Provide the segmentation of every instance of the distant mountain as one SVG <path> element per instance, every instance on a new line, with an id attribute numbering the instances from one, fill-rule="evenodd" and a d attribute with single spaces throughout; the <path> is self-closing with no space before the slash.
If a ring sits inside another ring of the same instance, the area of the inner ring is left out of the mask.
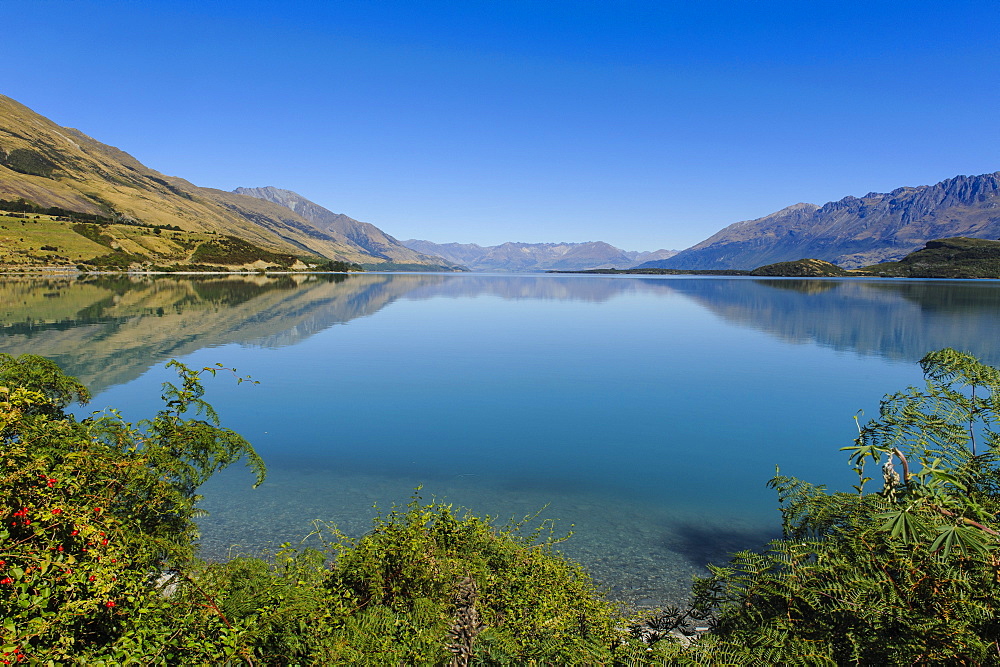
<path id="1" fill-rule="evenodd" d="M 430 255 L 435 255 L 451 261 L 471 268 L 473 264 L 486 255 L 487 249 L 476 244 L 467 244 L 455 243 L 439 244 L 428 241 L 410 239 L 401 242 L 407 247 L 415 251 Z"/>
<path id="2" fill-rule="evenodd" d="M 995 239 L 1000 237 L 1000 172 L 975 176 L 958 176 L 930 186 L 902 187 L 887 193 L 870 193 L 860 198 L 850 196 L 821 206 L 799 203 L 759 219 L 735 223 L 698 244 L 667 259 L 644 263 L 641 268 L 702 269 L 751 269 L 764 265 L 807 257 L 825 260 L 846 268 L 857 268 L 881 262 L 897 260 L 920 248 L 929 240 L 958 236 Z"/>
<path id="3" fill-rule="evenodd" d="M 256 188 L 237 187 L 233 192 L 278 204 L 296 213 L 317 229 L 359 252 L 368 254 L 373 258 L 398 265 L 437 266 L 442 269 L 453 270 L 461 268 L 461 262 L 452 262 L 430 253 L 424 254 L 411 249 L 370 223 L 360 222 L 343 214 L 334 213 L 292 191 L 269 186 Z"/>
<path id="4" fill-rule="evenodd" d="M 150 225 L 175 226 L 190 232 L 211 232 L 234 236 L 264 248 L 279 252 L 320 257 L 369 265 L 390 263 L 383 256 L 373 254 L 358 244 L 348 244 L 341 237 L 321 230 L 312 222 L 283 206 L 262 199 L 193 185 L 184 179 L 165 175 L 148 168 L 126 152 L 98 141 L 75 129 L 62 127 L 8 97 L 0 95 L 0 198 L 8 201 L 24 199 L 43 207 L 54 207 L 126 221 L 136 221 Z M 431 268 L 441 263 L 435 260 L 414 260 Z"/>
<path id="5" fill-rule="evenodd" d="M 423 240 L 410 239 L 402 242 L 405 246 L 419 252 L 442 257 L 450 261 L 480 272 L 526 272 L 552 270 L 580 270 L 604 268 L 628 268 L 640 262 L 669 257 L 678 251 L 660 250 L 649 252 L 625 251 L 603 242 L 569 243 L 518 243 L 510 242 L 494 246 L 483 247 L 476 244 L 461 244 L 457 243 L 439 244 Z"/>
<path id="6" fill-rule="evenodd" d="M 675 256 L 680 251 L 674 250 L 661 249 L 654 251 L 626 252 L 627 255 L 631 256 L 635 266 L 650 261 L 663 260 Z"/>

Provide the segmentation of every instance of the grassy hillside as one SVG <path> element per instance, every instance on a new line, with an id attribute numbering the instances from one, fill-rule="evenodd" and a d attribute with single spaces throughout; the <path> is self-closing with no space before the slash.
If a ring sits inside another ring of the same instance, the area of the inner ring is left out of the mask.
<path id="1" fill-rule="evenodd" d="M 306 220 L 317 230 L 360 252 L 372 256 L 366 267 L 378 270 L 440 270 L 444 271 L 465 270 L 459 264 L 450 262 L 434 253 L 423 254 L 409 248 L 374 225 L 356 220 L 346 215 L 335 213 L 290 190 L 267 186 L 251 188 L 236 188 L 233 193 L 252 197 L 279 205 L 294 212 Z"/>
<path id="2" fill-rule="evenodd" d="M 384 260 L 347 244 L 320 230 L 296 213 L 278 204 L 238 194 L 196 186 L 183 179 L 162 174 L 146 167 L 128 153 L 102 143 L 74 129 L 60 126 L 7 97 L 0 95 L 0 199 L 12 202 L 23 199 L 45 208 L 56 207 L 81 214 L 100 216 L 119 223 L 137 222 L 147 226 L 178 227 L 185 232 L 230 235 L 272 252 L 350 262 L 378 264 Z M 155 251 L 173 253 L 174 249 L 166 247 Z M 3 243 L 21 244 L 4 237 Z"/>
<path id="3" fill-rule="evenodd" d="M 794 261 L 776 263 L 759 267 L 749 273 L 754 276 L 807 277 L 841 277 L 850 275 L 848 271 L 823 260 L 806 258 Z"/>
<path id="4" fill-rule="evenodd" d="M 0 265 L 12 269 L 52 266 L 79 266 L 100 270 L 151 269 L 202 269 L 264 268 L 291 269 L 326 268 L 327 261 L 314 255 L 283 253 L 263 248 L 238 238 L 209 231 L 187 231 L 159 226 L 106 222 L 80 222 L 65 216 L 0 211 Z"/>
<path id="5" fill-rule="evenodd" d="M 933 278 L 1000 278 L 1000 241 L 960 237 L 935 240 L 927 242 L 925 248 L 912 253 L 897 262 L 888 262 L 865 267 L 864 271 L 876 276 L 889 277 Z"/>

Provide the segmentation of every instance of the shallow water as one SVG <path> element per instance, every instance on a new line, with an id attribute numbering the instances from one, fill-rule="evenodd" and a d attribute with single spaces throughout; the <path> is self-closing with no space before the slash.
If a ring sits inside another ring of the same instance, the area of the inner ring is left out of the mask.
<path id="1" fill-rule="evenodd" d="M 204 486 L 203 548 L 209 557 L 302 539 L 315 519 L 334 521 L 349 535 L 367 532 L 375 504 L 406 503 L 418 485 L 424 499 L 438 498 L 504 520 L 542 511 L 572 537 L 560 546 L 621 599 L 648 605 L 680 600 L 705 563 L 738 549 L 757 547 L 779 530 L 778 505 L 765 483 L 776 470 L 845 489 L 852 481 L 840 447 L 852 443 L 855 412 L 876 413 L 880 396 L 921 380 L 916 362 L 927 351 L 951 345 L 998 363 L 995 336 L 1000 318 L 1000 282 L 751 279 L 666 277 L 420 275 L 369 275 L 321 278 L 21 282 L 4 283 L 0 351 L 50 355 L 100 391 L 90 407 L 118 406 L 134 419 L 156 411 L 164 361 L 175 356 L 193 367 L 221 363 L 261 382 L 237 384 L 223 374 L 209 382 L 209 397 L 227 425 L 248 437 L 269 465 L 269 479 L 255 491 L 245 470 L 230 470 Z"/>

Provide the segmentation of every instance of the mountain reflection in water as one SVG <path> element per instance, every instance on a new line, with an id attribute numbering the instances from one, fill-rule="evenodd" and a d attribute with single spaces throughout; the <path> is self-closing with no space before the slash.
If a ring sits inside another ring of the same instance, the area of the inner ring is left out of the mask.
<path id="1" fill-rule="evenodd" d="M 779 463 L 783 472 L 841 489 L 854 482 L 838 448 L 850 443 L 857 409 L 875 412 L 880 396 L 920 379 L 914 362 L 930 350 L 952 345 L 994 363 L 1000 361 L 995 343 L 1000 317 L 1000 282 L 761 279 L 746 278 L 444 274 L 274 275 L 235 275 L 3 280 L 0 284 L 0 353 L 48 355 L 95 390 L 94 408 L 113 405 L 138 418 L 156 411 L 164 361 L 176 357 L 196 367 L 220 362 L 250 374 L 260 385 L 212 382 L 210 397 L 226 425 L 246 436 L 267 462 L 270 477 L 254 491 L 242 470 L 227 470 L 204 486 L 202 545 L 207 556 L 225 556 L 234 543 L 246 550 L 298 539 L 309 532 L 312 519 L 331 520 L 354 536 L 368 530 L 373 502 L 387 508 L 423 484 L 426 494 L 505 519 L 539 511 L 577 529 L 563 547 L 621 599 L 658 602 L 683 598 L 691 576 L 732 550 L 757 547 L 778 528 L 774 497 L 764 484 Z"/>
<path id="2" fill-rule="evenodd" d="M 49 356 L 96 391 L 134 379 L 151 367 L 202 348 L 232 343 L 268 347 L 291 346 L 329 327 L 370 315 L 400 299 L 464 298 L 486 296 L 504 299 L 606 301 L 634 292 L 686 297 L 731 323 L 762 331 L 790 342 L 813 342 L 839 350 L 915 362 L 928 351 L 948 346 L 970 351 L 990 363 L 1000 363 L 1000 351 L 994 343 L 1000 320 L 1000 283 L 993 281 L 928 281 L 693 278 L 678 277 L 506 276 L 420 274 L 294 274 L 275 276 L 220 275 L 204 276 L 109 276 L 56 279 L 8 278 L 0 281 L 0 351 L 12 354 L 31 353 Z"/>

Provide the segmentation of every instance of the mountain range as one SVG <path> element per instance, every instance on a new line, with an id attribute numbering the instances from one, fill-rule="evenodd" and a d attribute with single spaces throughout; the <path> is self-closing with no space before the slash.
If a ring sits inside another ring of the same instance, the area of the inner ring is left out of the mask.
<path id="1" fill-rule="evenodd" d="M 179 177 L 167 176 L 147 167 L 126 152 L 100 142 L 75 129 L 60 126 L 6 96 L 0 95 L 0 199 L 11 201 L 24 199 L 45 208 L 54 207 L 115 220 L 178 228 L 190 232 L 210 232 L 234 236 L 261 247 L 279 252 L 359 263 L 368 267 L 396 268 L 393 264 L 402 263 L 426 270 L 452 270 L 450 263 L 411 252 L 375 227 L 346 218 L 343 225 L 331 222 L 315 206 L 302 206 L 303 216 L 281 201 L 197 186 Z"/>
<path id="2" fill-rule="evenodd" d="M 750 270 L 765 265 L 808 258 L 824 260 L 850 269 L 901 259 L 932 240 L 959 237 L 1000 239 L 1000 172 L 951 178 L 932 185 L 898 188 L 890 192 L 848 197 L 821 205 L 798 203 L 761 218 L 734 223 L 685 251 L 628 252 L 599 241 L 584 243 L 506 243 L 494 246 L 452 243 L 440 244 L 414 239 L 401 242 L 374 226 L 328 210 L 291 191 L 273 187 L 241 188 L 231 192 L 197 186 L 181 178 L 164 175 L 143 165 L 128 153 L 47 119 L 6 96 L 0 95 L 0 199 L 10 207 L 22 199 L 41 207 L 99 216 L 102 224 L 129 224 L 142 242 L 111 233 L 102 245 L 100 232 L 74 232 L 69 223 L 51 232 L 64 237 L 27 248 L 25 238 L 8 238 L 7 254 L 20 253 L 33 262 L 77 263 L 87 257 L 72 259 L 63 247 L 76 245 L 78 254 L 121 250 L 128 261 L 141 250 L 149 264 L 159 264 L 158 258 L 187 251 L 188 258 L 169 257 L 170 261 L 194 263 L 200 246 L 216 235 L 234 237 L 265 250 L 293 256 L 357 263 L 370 269 L 517 271 L 653 268 L 688 270 Z M 173 230 L 178 234 L 153 235 L 153 228 Z M 38 254 L 52 251 L 63 256 Z"/>
<path id="3" fill-rule="evenodd" d="M 860 198 L 850 196 L 821 206 L 799 203 L 758 219 L 734 223 L 705 240 L 667 259 L 643 263 L 639 268 L 701 269 L 753 269 L 763 265 L 806 258 L 826 260 L 845 268 L 858 268 L 882 262 L 899 260 L 932 240 L 951 237 L 1000 239 L 1000 172 L 974 176 L 957 176 L 929 186 L 901 187 L 886 193 L 869 193 Z"/>
<path id="4" fill-rule="evenodd" d="M 457 264 L 464 265 L 473 271 L 492 272 L 533 272 L 549 270 L 577 270 L 619 268 L 629 268 L 647 261 L 664 259 L 676 254 L 677 250 L 660 250 L 649 252 L 626 251 L 600 241 L 577 243 L 525 243 L 509 242 L 498 245 L 485 247 L 475 244 L 448 243 L 440 244 L 425 240 L 409 239 L 401 243 L 416 251 L 440 257 Z"/>
<path id="5" fill-rule="evenodd" d="M 270 251 L 356 263 L 369 269 L 460 270 L 466 266 L 479 271 L 529 271 L 632 266 L 638 262 L 669 257 L 671 250 L 652 253 L 626 252 L 602 242 L 583 243 L 505 244 L 487 249 L 474 244 L 437 244 L 415 241 L 402 243 L 376 226 L 327 209 L 290 190 L 273 187 L 240 187 L 231 192 L 197 186 L 182 178 L 168 176 L 147 167 L 129 154 L 74 129 L 58 125 L 5 95 L 0 95 L 0 200 L 16 201 L 23 199 L 44 208 L 54 207 L 122 222 L 233 236 Z M 64 240 L 56 244 L 61 247 L 72 243 Z"/>
<path id="6" fill-rule="evenodd" d="M 356 220 L 344 214 L 334 213 L 292 191 L 269 186 L 256 188 L 237 187 L 233 192 L 281 205 L 299 215 L 317 229 L 355 251 L 394 265 L 412 265 L 416 269 L 436 265 L 448 270 L 460 269 L 461 262 L 453 262 L 431 253 L 425 254 L 409 248 L 374 225 Z"/>

